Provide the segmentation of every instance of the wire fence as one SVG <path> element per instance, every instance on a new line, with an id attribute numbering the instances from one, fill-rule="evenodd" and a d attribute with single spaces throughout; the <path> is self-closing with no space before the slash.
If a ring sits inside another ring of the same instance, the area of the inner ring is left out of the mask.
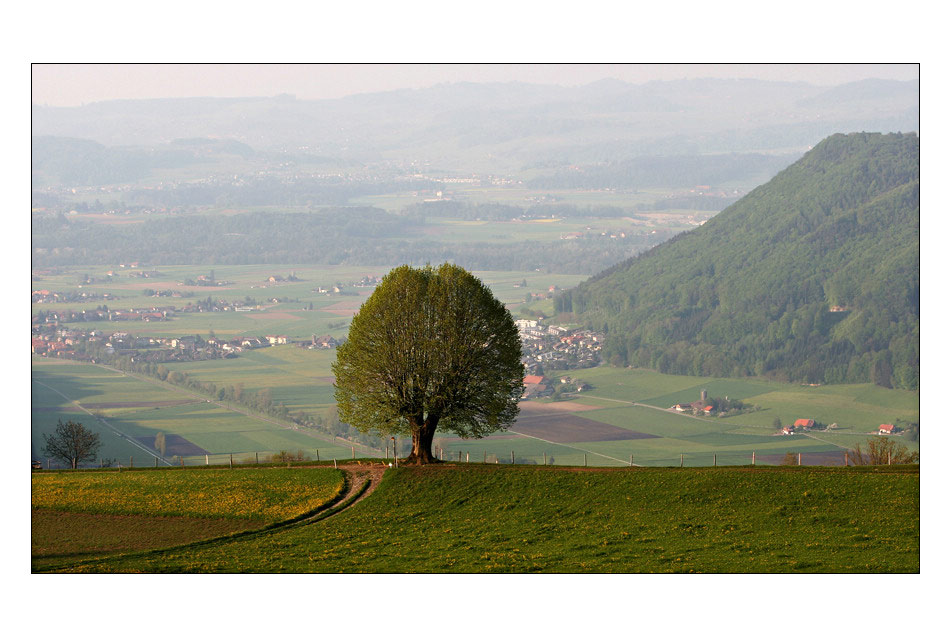
<path id="1" fill-rule="evenodd" d="M 699 467 L 776 465 L 827 466 L 850 466 L 847 451 L 801 452 L 750 452 L 728 451 L 716 453 L 685 453 L 673 457 L 630 454 L 625 458 L 596 452 L 577 450 L 570 447 L 558 447 L 550 452 L 520 454 L 514 450 L 473 451 L 436 449 L 433 456 L 444 462 L 510 465 L 538 465 L 584 467 Z M 235 467 L 249 465 L 283 464 L 290 466 L 296 463 L 313 462 L 332 462 L 353 459 L 383 460 L 391 464 L 393 452 L 388 446 L 382 454 L 370 455 L 350 447 L 348 451 L 334 446 L 330 450 L 247 452 L 239 452 L 167 457 L 137 458 L 132 456 L 122 459 L 104 457 L 92 462 L 85 462 L 78 466 L 83 469 L 111 468 L 111 469 L 214 466 Z M 33 462 L 33 469 L 71 469 L 70 464 L 51 459 Z M 400 454 L 399 459 L 405 458 L 407 454 Z"/>

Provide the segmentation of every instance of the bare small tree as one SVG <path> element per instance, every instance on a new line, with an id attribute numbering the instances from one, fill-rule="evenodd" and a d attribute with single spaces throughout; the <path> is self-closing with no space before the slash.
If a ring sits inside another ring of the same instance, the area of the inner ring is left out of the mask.
<path id="1" fill-rule="evenodd" d="M 910 452 L 907 447 L 887 437 L 873 437 L 868 439 L 866 446 L 862 449 L 861 445 L 856 445 L 854 449 L 848 451 L 848 456 L 851 463 L 858 466 L 866 465 L 910 464 L 919 462 L 919 451 Z"/>
<path id="2" fill-rule="evenodd" d="M 65 424 L 59 419 L 56 428 L 52 435 L 43 434 L 45 444 L 43 453 L 47 456 L 70 464 L 71 468 L 76 469 L 81 462 L 94 460 L 101 445 L 98 434 L 88 430 L 82 423 L 75 423 L 70 420 Z"/>

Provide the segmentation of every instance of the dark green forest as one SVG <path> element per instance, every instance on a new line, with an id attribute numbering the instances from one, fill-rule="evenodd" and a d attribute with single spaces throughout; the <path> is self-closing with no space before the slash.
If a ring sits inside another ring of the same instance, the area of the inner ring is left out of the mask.
<path id="1" fill-rule="evenodd" d="M 556 309 L 608 333 L 604 351 L 609 362 L 679 374 L 721 376 L 763 376 L 810 383 L 873 382 L 884 387 L 919 389 L 920 317 L 920 265 L 919 140 L 915 134 L 855 134 L 828 137 L 794 164 L 698 228 L 599 273 L 576 288 L 556 296 Z"/>

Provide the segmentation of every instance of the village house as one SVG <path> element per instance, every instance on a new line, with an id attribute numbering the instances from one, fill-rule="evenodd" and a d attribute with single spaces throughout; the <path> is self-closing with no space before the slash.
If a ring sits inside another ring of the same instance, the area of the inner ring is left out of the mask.
<path id="1" fill-rule="evenodd" d="M 522 399 L 541 397 L 548 395 L 553 392 L 553 388 L 544 376 L 532 375 L 526 375 L 524 379 L 525 392 Z"/>
<path id="2" fill-rule="evenodd" d="M 891 424 L 881 424 L 879 427 L 879 435 L 888 435 L 893 434 L 897 431 L 895 425 Z"/>
<path id="3" fill-rule="evenodd" d="M 795 429 L 813 430 L 816 426 L 816 421 L 812 419 L 797 419 L 794 424 Z"/>

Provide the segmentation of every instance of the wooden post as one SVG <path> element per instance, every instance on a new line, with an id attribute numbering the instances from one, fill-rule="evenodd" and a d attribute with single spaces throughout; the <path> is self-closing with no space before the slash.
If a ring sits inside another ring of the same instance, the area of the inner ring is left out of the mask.
<path id="1" fill-rule="evenodd" d="M 351 457 L 355 459 L 355 447 L 351 446 Z"/>
<path id="2" fill-rule="evenodd" d="M 511 462 L 513 466 L 515 462 L 514 457 L 514 451 L 511 451 Z"/>
<path id="3" fill-rule="evenodd" d="M 466 452 L 466 463 L 469 463 L 470 461 L 470 453 L 468 452 Z"/>
<path id="4" fill-rule="evenodd" d="M 444 461 L 444 448 L 440 447 L 440 460 Z"/>
<path id="5" fill-rule="evenodd" d="M 233 454 L 229 454 L 229 468 L 233 468 Z"/>
<path id="6" fill-rule="evenodd" d="M 255 463 L 258 464 L 259 464 L 259 461 L 258 454 L 259 453 L 255 452 Z"/>
<path id="7" fill-rule="evenodd" d="M 798 458 L 798 466 L 801 466 L 802 460 L 802 455 L 799 451 Z"/>
<path id="8" fill-rule="evenodd" d="M 681 461 L 680 465 L 682 468 L 684 461 L 684 457 L 682 453 L 681 456 Z"/>
<path id="9" fill-rule="evenodd" d="M 629 464 L 632 468 L 633 464 L 633 455 L 631 454 L 630 457 Z"/>
<path id="10" fill-rule="evenodd" d="M 458 453 L 458 461 L 461 462 L 462 458 L 462 453 L 461 449 Z"/>
<path id="11" fill-rule="evenodd" d="M 337 467 L 337 461 L 335 457 L 333 460 L 333 466 L 335 470 Z"/>
<path id="12" fill-rule="evenodd" d="M 845 466 L 848 467 L 849 465 L 848 453 L 849 452 L 845 451 L 844 456 Z"/>
<path id="13" fill-rule="evenodd" d="M 209 454 L 206 453 L 205 457 L 206 465 L 207 466 L 208 466 L 210 462 L 209 461 Z"/>
<path id="14" fill-rule="evenodd" d="M 319 462 L 320 460 L 319 454 L 319 450 L 317 448 L 316 453 L 316 461 Z M 387 455 L 388 453 L 388 446 L 387 448 Z"/>
<path id="15" fill-rule="evenodd" d="M 755 466 L 755 451 L 753 451 L 752 454 L 752 466 Z"/>
<path id="16" fill-rule="evenodd" d="M 714 454 L 714 461 L 713 466 L 716 467 L 717 465 L 717 456 L 718 455 Z"/>

